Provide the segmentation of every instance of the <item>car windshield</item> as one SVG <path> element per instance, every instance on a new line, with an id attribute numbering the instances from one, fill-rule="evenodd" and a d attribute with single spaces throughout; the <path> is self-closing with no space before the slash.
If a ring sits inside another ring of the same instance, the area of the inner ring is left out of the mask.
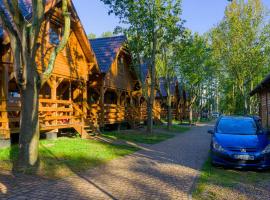
<path id="1" fill-rule="evenodd" d="M 257 130 L 256 124 L 255 123 L 253 119 L 245 118 L 224 118 L 220 120 L 218 124 L 217 131 L 218 133 L 227 134 L 239 134 L 248 135 L 252 135 L 256 134 Z"/>

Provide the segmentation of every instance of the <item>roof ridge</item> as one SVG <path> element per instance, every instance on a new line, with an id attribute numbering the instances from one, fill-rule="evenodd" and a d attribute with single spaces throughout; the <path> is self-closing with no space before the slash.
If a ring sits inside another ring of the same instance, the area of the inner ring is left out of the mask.
<path id="1" fill-rule="evenodd" d="M 108 39 L 115 38 L 120 37 L 118 38 L 122 37 L 126 38 L 126 36 L 124 35 L 119 35 L 117 36 L 103 37 L 96 38 L 90 39 L 89 38 L 90 41 L 97 40 Z"/>

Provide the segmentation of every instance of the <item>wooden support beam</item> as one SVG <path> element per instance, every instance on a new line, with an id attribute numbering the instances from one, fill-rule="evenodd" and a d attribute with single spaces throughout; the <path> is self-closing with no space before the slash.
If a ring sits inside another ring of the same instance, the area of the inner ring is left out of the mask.
<path id="1" fill-rule="evenodd" d="M 87 112 L 88 110 L 87 105 L 88 107 L 87 102 L 87 95 L 88 97 L 87 92 L 87 85 L 88 84 L 84 83 L 84 87 L 82 87 L 82 107 L 83 113 L 84 115 L 82 119 L 82 124 L 83 122 L 84 126 L 86 121 L 85 120 L 87 116 Z"/>
<path id="2" fill-rule="evenodd" d="M 65 78 L 58 78 L 57 83 L 56 82 L 57 88 L 59 86 L 64 79 Z"/>
<path id="3" fill-rule="evenodd" d="M 105 117 L 104 108 L 104 97 L 106 90 L 105 85 L 104 87 L 105 81 L 103 77 L 102 82 L 100 94 L 101 95 L 100 98 L 101 116 L 100 117 L 100 126 L 103 127 L 104 127 L 104 121 L 105 123 L 104 115 Z"/>
<path id="4" fill-rule="evenodd" d="M 13 79 L 14 77 L 15 79 L 15 72 L 12 72 L 9 76 L 9 81 Z"/>
<path id="5" fill-rule="evenodd" d="M 4 109 L 2 110 L 7 112 L 1 112 L 1 118 L 7 121 L 2 123 L 2 127 L 5 130 L 9 130 L 9 121 L 7 109 L 8 97 L 8 84 L 9 80 L 8 69 L 8 65 L 2 65 L 1 82 L 1 99 L 2 97 L 1 108 Z M 6 138 L 10 138 L 10 132 L 8 131 L 6 131 Z"/>
<path id="6" fill-rule="evenodd" d="M 73 99 L 76 99 L 81 93 L 81 89 L 77 88 L 73 91 Z"/>
<path id="7" fill-rule="evenodd" d="M 121 99 L 122 91 L 118 90 L 116 91 L 117 97 L 117 105 L 121 105 Z"/>

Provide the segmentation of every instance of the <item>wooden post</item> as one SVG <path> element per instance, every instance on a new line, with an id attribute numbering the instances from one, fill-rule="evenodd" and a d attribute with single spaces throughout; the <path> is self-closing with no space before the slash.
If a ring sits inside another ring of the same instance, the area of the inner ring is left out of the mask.
<path id="1" fill-rule="evenodd" d="M 135 119 L 134 115 L 135 117 L 134 112 L 135 106 L 134 105 L 133 98 L 131 90 L 129 93 L 130 99 L 130 103 L 131 111 L 133 112 L 130 113 L 131 119 L 131 128 L 134 129 L 135 127 Z"/>
<path id="2" fill-rule="evenodd" d="M 7 121 L 1 124 L 3 124 L 4 134 L 6 139 L 9 139 L 10 137 L 9 122 L 7 109 L 8 99 L 8 84 L 9 80 L 8 71 L 8 67 L 7 65 L 3 65 L 2 68 L 2 78 L 1 76 L 2 82 L 1 94 L 2 98 L 2 105 L 1 103 L 2 108 L 4 111 L 2 113 L 2 119 L 6 120 Z"/>
<path id="3" fill-rule="evenodd" d="M 117 97 L 117 106 L 121 106 L 121 96 L 122 92 L 119 90 L 116 91 Z"/>
<path id="4" fill-rule="evenodd" d="M 82 97 L 83 105 L 82 109 L 84 114 L 83 121 L 83 122 L 85 126 L 87 115 L 87 109 L 88 111 L 87 106 L 87 86 L 86 82 L 84 82 L 82 90 Z"/>
<path id="5" fill-rule="evenodd" d="M 55 110 L 52 115 L 53 117 L 57 117 L 58 115 L 57 111 L 56 111 L 58 106 L 56 102 L 57 98 L 57 84 L 56 77 L 54 76 L 52 76 L 47 82 L 50 87 L 51 91 L 51 99 L 53 103 L 52 107 L 56 109 Z M 55 139 L 57 138 L 57 134 L 59 130 L 57 129 L 50 131 L 44 134 L 46 134 L 46 139 L 50 140 L 51 139 Z M 58 121 L 56 120 L 54 120 L 53 123 L 54 126 L 56 126 L 58 125 Z"/>
<path id="6" fill-rule="evenodd" d="M 105 81 L 103 77 L 102 80 L 101 89 L 100 96 L 101 94 L 100 101 L 101 114 L 100 119 L 100 127 L 102 127 L 103 129 L 104 125 L 105 116 L 104 105 L 104 97 L 106 90 L 105 91 L 104 81 Z"/>
<path id="7" fill-rule="evenodd" d="M 51 99 L 54 101 L 56 101 L 57 99 L 57 86 L 56 77 L 52 76 L 51 79 Z M 57 117 L 58 114 L 56 110 L 53 114 L 54 117 Z M 57 104 L 54 102 L 53 107 L 57 110 Z M 57 120 L 54 120 L 54 125 L 57 125 Z"/>

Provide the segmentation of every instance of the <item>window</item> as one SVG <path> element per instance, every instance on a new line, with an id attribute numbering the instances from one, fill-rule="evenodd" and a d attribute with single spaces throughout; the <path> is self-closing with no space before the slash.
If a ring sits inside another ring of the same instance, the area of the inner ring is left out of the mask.
<path id="1" fill-rule="evenodd" d="M 124 62 L 124 58 L 123 57 L 119 57 L 118 60 L 118 70 L 119 74 L 124 74 L 124 65 L 125 67 Z"/>
<path id="2" fill-rule="evenodd" d="M 59 37 L 61 30 L 60 32 L 60 28 L 55 25 L 51 23 L 50 25 L 49 34 L 49 38 L 50 44 L 54 45 L 58 45 L 60 42 L 60 35 Z"/>
<path id="3" fill-rule="evenodd" d="M 256 134 L 257 130 L 256 124 L 252 118 L 223 118 L 219 121 L 217 129 L 219 133 L 224 134 L 237 134 L 248 135 L 252 135 Z"/>

